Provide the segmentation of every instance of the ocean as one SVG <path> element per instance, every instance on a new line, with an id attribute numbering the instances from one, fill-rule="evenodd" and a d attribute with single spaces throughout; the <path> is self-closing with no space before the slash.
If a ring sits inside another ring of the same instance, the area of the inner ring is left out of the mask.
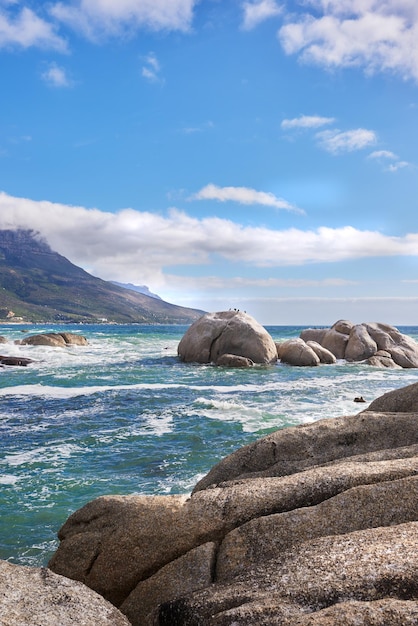
<path id="1" fill-rule="evenodd" d="M 277 429 L 327 418 L 357 413 L 383 393 L 418 381 L 418 370 L 389 370 L 345 362 L 309 368 L 292 367 L 280 363 L 246 369 L 228 369 L 207 365 L 185 364 L 177 359 L 177 346 L 187 326 L 119 325 L 30 325 L 0 324 L 0 332 L 10 343 L 0 346 L 1 354 L 28 357 L 37 361 L 27 367 L 3 367 L 0 374 L 0 558 L 24 565 L 41 566 L 46 564 L 58 545 L 57 531 L 71 513 L 96 497 L 106 494 L 170 494 L 190 492 L 195 484 L 216 462 L 236 449 Z M 60 331 L 79 333 L 88 339 L 88 345 L 63 348 L 17 345 L 12 343 L 26 334 Z M 299 336 L 303 327 L 271 326 L 267 329 L 276 341 Z M 418 340 L 418 327 L 398 327 L 402 332 Z M 353 403 L 356 396 L 363 396 L 367 404 Z"/>

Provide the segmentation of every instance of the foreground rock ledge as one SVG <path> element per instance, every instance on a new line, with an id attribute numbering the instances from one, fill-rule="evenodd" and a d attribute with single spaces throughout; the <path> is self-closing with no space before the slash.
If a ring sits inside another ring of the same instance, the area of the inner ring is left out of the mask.
<path id="1" fill-rule="evenodd" d="M 97 594 L 80 583 L 60 576 L 45 568 L 35 568 L 15 565 L 0 560 L 0 626 L 129 626 L 129 622 L 123 614 Z"/>
<path id="2" fill-rule="evenodd" d="M 60 545 L 49 565 L 53 571 L 85 583 L 120 608 L 134 626 L 192 626 L 273 625 L 405 626 L 418 624 L 418 383 L 378 398 L 367 410 L 356 415 L 337 418 L 277 431 L 226 457 L 201 480 L 191 496 L 103 496 L 72 514 L 59 532 Z"/>

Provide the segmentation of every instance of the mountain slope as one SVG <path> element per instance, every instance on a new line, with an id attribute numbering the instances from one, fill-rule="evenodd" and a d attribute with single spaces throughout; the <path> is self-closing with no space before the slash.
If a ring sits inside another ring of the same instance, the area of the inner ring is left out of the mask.
<path id="1" fill-rule="evenodd" d="M 202 311 L 174 305 L 153 297 L 120 287 L 114 284 L 92 276 L 61 255 L 51 250 L 48 244 L 32 231 L 24 230 L 0 230 L 0 318 L 6 318 L 9 311 L 29 322 L 47 321 L 52 322 L 94 322 L 106 320 L 110 322 L 125 323 L 191 323 L 201 315 Z"/>

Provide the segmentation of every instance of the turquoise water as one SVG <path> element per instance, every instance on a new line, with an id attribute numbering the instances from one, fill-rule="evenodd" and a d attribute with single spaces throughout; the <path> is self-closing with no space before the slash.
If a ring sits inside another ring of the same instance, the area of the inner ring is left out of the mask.
<path id="1" fill-rule="evenodd" d="M 382 370 L 359 364 L 338 363 L 311 368 L 296 368 L 280 364 L 243 370 L 182 363 L 176 357 L 177 346 L 187 327 L 179 326 L 104 325 L 74 326 L 36 326 L 0 325 L 0 334 L 8 338 L 10 343 L 0 346 L 1 354 L 29 357 L 37 361 L 28 367 L 8 367 L 0 370 L 0 558 L 27 565 L 45 565 L 57 546 L 57 531 L 71 513 L 95 497 L 105 494 L 166 494 L 190 492 L 196 482 L 219 460 L 237 448 L 276 429 L 329 417 L 355 413 L 367 406 L 353 403 L 354 396 L 361 395 L 369 402 L 386 391 L 418 381 L 418 370 Z M 43 346 L 21 346 L 14 344 L 23 334 L 58 330 L 79 333 L 88 338 L 89 345 L 54 349 Z M 276 341 L 298 336 L 301 327 L 266 327 Z M 401 332 L 418 339 L 418 327 L 400 328 Z"/>

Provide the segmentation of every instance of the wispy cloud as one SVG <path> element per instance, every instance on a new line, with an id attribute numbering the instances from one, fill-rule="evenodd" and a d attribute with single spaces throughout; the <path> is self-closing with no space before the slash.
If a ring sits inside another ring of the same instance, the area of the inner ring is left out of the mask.
<path id="1" fill-rule="evenodd" d="M 314 115 L 302 115 L 298 117 L 290 119 L 284 119 L 281 123 L 281 127 L 286 130 L 293 129 L 308 129 L 317 128 L 334 123 L 336 119 L 331 117 L 326 117 Z"/>
<path id="2" fill-rule="evenodd" d="M 214 124 L 211 120 L 209 120 L 199 125 L 193 126 L 186 126 L 181 129 L 181 131 L 185 134 L 192 134 L 204 132 L 213 129 L 215 125 Z"/>
<path id="3" fill-rule="evenodd" d="M 54 25 L 38 16 L 34 11 L 27 7 L 20 8 L 16 11 L 0 9 L 0 48 L 4 47 L 21 48 L 26 49 L 32 47 L 36 47 L 48 49 L 54 49 L 62 52 L 66 51 L 67 47 L 66 41 L 56 33 Z"/>
<path id="4" fill-rule="evenodd" d="M 314 230 L 291 229 L 279 230 L 262 227 L 251 227 L 216 217 L 198 219 L 174 208 L 164 215 L 125 209 L 117 213 L 109 213 L 98 210 L 14 197 L 0 192 L 0 228 L 31 228 L 40 232 L 54 248 L 78 265 L 105 279 L 134 282 L 138 280 L 138 267 L 140 267 L 140 280 L 154 286 L 166 284 L 166 270 L 174 266 L 209 266 L 221 257 L 226 261 L 261 268 L 336 262 L 370 257 L 418 256 L 418 232 L 399 236 L 389 236 L 376 231 L 360 230 L 350 226 L 339 228 L 322 227 Z"/>
<path id="5" fill-rule="evenodd" d="M 378 150 L 380 151 L 375 151 L 370 154 L 369 158 L 377 161 L 384 164 L 384 170 L 391 172 L 396 172 L 407 167 L 411 167 L 411 163 L 407 161 L 399 159 L 398 155 L 390 151 L 386 150 Z"/>
<path id="6" fill-rule="evenodd" d="M 350 152 L 360 150 L 370 146 L 377 142 L 377 136 L 375 132 L 371 130 L 360 128 L 351 130 L 341 131 L 337 129 L 322 131 L 315 134 L 316 138 L 321 146 L 330 153 L 335 155 L 345 152 Z"/>
<path id="7" fill-rule="evenodd" d="M 404 161 L 398 161 L 396 162 L 388 165 L 386 169 L 390 172 L 396 172 L 400 170 L 411 166 L 410 162 Z"/>
<path id="8" fill-rule="evenodd" d="M 60 88 L 61 87 L 69 87 L 73 86 L 73 81 L 68 77 L 65 69 L 59 66 L 55 63 L 51 63 L 47 69 L 43 72 L 41 76 L 44 81 L 51 86 Z"/>
<path id="9" fill-rule="evenodd" d="M 248 205 L 261 205 L 294 212 L 304 214 L 302 210 L 282 198 L 276 196 L 269 192 L 264 192 L 245 187 L 219 187 L 213 184 L 208 184 L 190 198 L 197 200 L 215 200 L 221 202 L 226 202 L 230 201 Z"/>
<path id="10" fill-rule="evenodd" d="M 154 31 L 188 31 L 192 24 L 194 7 L 199 0 L 162 0 L 142 1 L 134 0 L 112 1 L 84 0 L 73 0 L 69 2 L 58 2 L 50 6 L 50 14 L 57 20 L 68 25 L 90 39 L 98 39 L 109 36 L 133 33 L 140 29 L 146 29 Z"/>
<path id="11" fill-rule="evenodd" d="M 144 78 L 151 82 L 155 82 L 162 83 L 163 79 L 161 75 L 161 66 L 156 56 L 153 52 L 150 52 L 145 58 L 142 66 L 141 73 Z"/>
<path id="12" fill-rule="evenodd" d="M 277 4 L 274 0 L 258 0 L 250 2 L 248 1 L 242 3 L 243 12 L 244 12 L 242 27 L 245 30 L 251 30 L 263 22 L 282 13 L 283 10 L 281 6 Z"/>
<path id="13" fill-rule="evenodd" d="M 392 160 L 399 159 L 397 155 L 391 151 L 385 150 L 380 150 L 376 151 L 373 151 L 369 156 L 370 159 L 394 159 Z"/>
<path id="14" fill-rule="evenodd" d="M 205 291 L 214 291 L 234 289 L 264 289 L 278 289 L 289 288 L 293 289 L 346 287 L 359 284 L 358 282 L 350 280 L 338 278 L 310 279 L 262 278 L 256 278 L 236 276 L 232 277 L 216 276 L 205 276 Z M 201 285 L 202 277 L 190 276 L 172 276 L 172 280 L 175 280 L 177 288 L 181 287 L 186 293 L 189 290 L 198 290 Z"/>
<path id="15" fill-rule="evenodd" d="M 407 79 L 418 80 L 418 57 L 415 52 L 418 35 L 418 6 L 413 0 L 400 1 L 396 0 L 369 0 L 362 2 L 355 0 L 319 0 L 314 2 L 304 3 L 305 12 L 301 14 L 289 14 L 287 22 L 279 31 L 279 38 L 286 54 L 298 54 L 301 60 L 328 68 L 337 67 L 362 67 L 368 74 L 380 71 L 388 71 L 396 73 Z M 311 12 L 305 11 L 308 6 L 313 7 Z"/>

